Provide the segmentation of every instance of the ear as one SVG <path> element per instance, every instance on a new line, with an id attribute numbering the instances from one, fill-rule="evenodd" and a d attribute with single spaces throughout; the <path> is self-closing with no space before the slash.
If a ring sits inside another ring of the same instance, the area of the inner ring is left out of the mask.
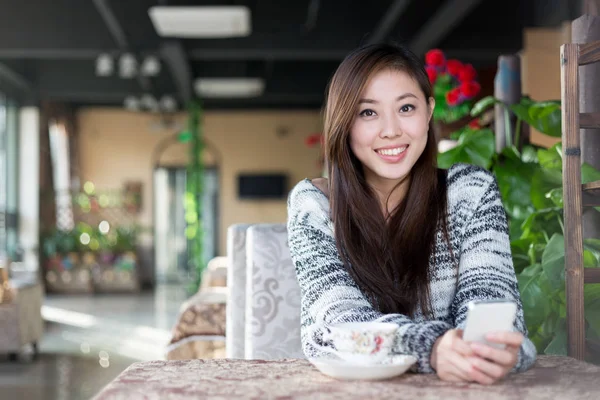
<path id="1" fill-rule="evenodd" d="M 428 102 L 429 114 L 428 123 L 429 123 L 433 115 L 433 113 L 435 106 L 435 101 L 434 97 L 430 97 Z"/>

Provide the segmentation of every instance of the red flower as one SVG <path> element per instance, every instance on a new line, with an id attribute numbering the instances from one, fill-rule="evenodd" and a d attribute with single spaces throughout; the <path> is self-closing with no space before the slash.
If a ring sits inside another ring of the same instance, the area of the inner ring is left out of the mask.
<path id="1" fill-rule="evenodd" d="M 428 51 L 425 56 L 426 64 L 433 66 L 443 66 L 445 63 L 445 56 L 443 52 L 441 50 L 437 49 L 433 49 L 429 51 Z"/>
<path id="2" fill-rule="evenodd" d="M 463 82 L 460 86 L 460 91 L 464 96 L 468 98 L 472 98 L 478 95 L 480 91 L 481 88 L 478 82 L 467 81 Z"/>
<path id="3" fill-rule="evenodd" d="M 472 130 L 476 130 L 480 128 L 481 128 L 481 126 L 478 119 L 475 119 L 468 123 L 469 128 L 474 129 Z"/>
<path id="4" fill-rule="evenodd" d="M 432 85 L 433 84 L 434 84 L 437 78 L 437 72 L 434 67 L 430 66 L 427 66 L 426 69 L 427 74 Z"/>
<path id="5" fill-rule="evenodd" d="M 448 104 L 448 105 L 453 106 L 457 105 L 460 99 L 461 92 L 459 88 L 454 88 L 446 93 L 446 100 Z"/>
<path id="6" fill-rule="evenodd" d="M 463 66 L 463 67 L 460 71 L 458 77 L 459 75 L 459 80 L 462 82 L 467 82 L 474 81 L 476 77 L 477 74 L 475 69 L 471 64 L 467 64 Z"/>
<path id="7" fill-rule="evenodd" d="M 458 60 L 454 59 L 450 59 L 447 63 L 447 69 L 449 74 L 453 76 L 458 76 L 458 75 L 463 68 L 463 64 Z"/>
<path id="8" fill-rule="evenodd" d="M 305 142 L 306 146 L 310 147 L 314 147 L 316 145 L 320 143 L 322 143 L 322 135 L 319 133 L 308 136 L 305 140 Z"/>

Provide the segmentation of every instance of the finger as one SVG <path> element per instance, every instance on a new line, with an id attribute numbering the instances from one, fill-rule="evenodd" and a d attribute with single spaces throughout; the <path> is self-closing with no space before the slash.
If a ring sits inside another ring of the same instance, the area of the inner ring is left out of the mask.
<path id="1" fill-rule="evenodd" d="M 512 367 L 516 361 L 516 354 L 512 351 L 508 349 L 498 349 L 479 343 L 472 343 L 471 347 L 476 355 L 480 356 L 481 358 L 490 360 L 495 363 L 508 367 Z"/>
<path id="2" fill-rule="evenodd" d="M 473 354 L 473 350 L 466 341 L 465 341 L 460 337 L 455 337 L 452 342 L 452 350 L 466 357 L 474 355 Z"/>
<path id="3" fill-rule="evenodd" d="M 492 379 L 494 382 L 504 377 L 507 373 L 507 369 L 498 364 L 485 360 L 481 358 L 475 358 L 469 361 L 474 365 L 475 369 L 483 373 L 488 377 Z"/>
<path id="4" fill-rule="evenodd" d="M 465 378 L 457 374 L 453 371 L 442 371 L 437 373 L 441 380 L 442 380 L 450 382 L 469 382 L 470 380 L 469 378 Z"/>
<path id="5" fill-rule="evenodd" d="M 456 354 L 451 354 L 448 358 L 448 363 L 455 368 L 452 372 L 463 380 L 466 381 L 471 381 L 471 374 L 475 369 L 472 363 L 466 358 L 460 355 L 461 354 Z"/>
<path id="6" fill-rule="evenodd" d="M 486 339 L 493 343 L 504 344 L 508 346 L 520 347 L 524 339 L 523 333 L 518 332 L 496 332 L 486 336 Z"/>
<path id="7" fill-rule="evenodd" d="M 476 382 L 483 385 L 491 385 L 493 384 L 498 380 L 481 371 L 475 367 L 471 373 L 470 376 L 472 381 Z"/>

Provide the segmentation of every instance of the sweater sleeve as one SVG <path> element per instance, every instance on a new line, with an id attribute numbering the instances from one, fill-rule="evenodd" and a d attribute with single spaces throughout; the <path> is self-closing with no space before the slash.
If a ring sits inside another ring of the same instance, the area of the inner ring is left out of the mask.
<path id="1" fill-rule="evenodd" d="M 532 366 L 536 358 L 536 349 L 534 345 L 527 337 L 528 333 L 524 318 L 523 310 L 517 281 L 513 265 L 509 237 L 509 233 L 506 215 L 496 181 L 493 175 L 487 173 L 488 182 L 483 191 L 483 195 L 465 227 L 460 250 L 459 275 L 456 294 L 453 300 L 451 313 L 454 317 L 454 324 L 457 328 L 464 329 L 466 321 L 468 303 L 473 300 L 494 300 L 507 299 L 517 302 L 517 314 L 514 324 L 514 329 L 526 336 L 519 353 L 518 362 L 513 371 L 524 371 Z"/>
<path id="2" fill-rule="evenodd" d="M 302 181 L 290 194 L 288 201 L 288 239 L 291 256 L 301 291 L 301 330 L 303 350 L 307 357 L 321 356 L 322 352 L 313 343 L 323 346 L 330 345 L 322 341 L 322 327 L 332 324 L 346 322 L 361 322 L 372 321 L 396 323 L 399 327 L 393 350 L 395 354 L 406 354 L 415 356 L 418 360 L 416 368 L 418 372 L 431 373 L 430 358 L 431 351 L 436 339 L 453 327 L 442 321 L 428 321 L 416 323 L 403 314 L 383 314 L 375 310 L 346 270 L 337 249 L 333 231 L 333 225 L 329 215 L 328 201 L 324 194 L 307 181 Z"/>

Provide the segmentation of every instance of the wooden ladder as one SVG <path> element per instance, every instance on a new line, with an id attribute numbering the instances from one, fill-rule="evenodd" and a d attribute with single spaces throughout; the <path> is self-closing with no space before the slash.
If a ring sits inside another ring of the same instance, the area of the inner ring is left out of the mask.
<path id="1" fill-rule="evenodd" d="M 584 283 L 600 283 L 600 268 L 584 268 L 582 214 L 584 206 L 600 206 L 600 180 L 581 185 L 581 162 L 580 129 L 600 129 L 600 112 L 579 113 L 579 66 L 600 62 L 600 41 L 590 43 L 584 44 L 567 43 L 561 46 L 561 90 L 562 112 L 563 178 L 563 186 L 566 290 L 568 355 L 581 360 L 585 359 L 586 347 L 584 304 Z M 596 343 L 588 343 L 592 348 Z"/>

